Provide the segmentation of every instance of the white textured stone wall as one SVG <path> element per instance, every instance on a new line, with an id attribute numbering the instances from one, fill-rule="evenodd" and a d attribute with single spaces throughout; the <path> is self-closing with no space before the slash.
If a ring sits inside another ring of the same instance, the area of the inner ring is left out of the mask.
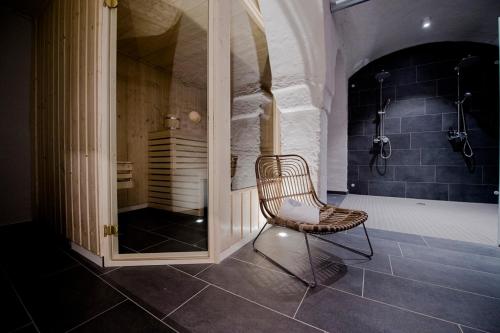
<path id="1" fill-rule="evenodd" d="M 334 93 L 335 59 L 339 45 L 336 35 L 333 19 L 330 13 L 328 0 L 289 0 L 285 1 L 262 1 L 261 8 L 265 23 L 272 74 L 272 89 L 281 116 L 281 137 L 282 153 L 296 153 L 305 157 L 309 164 L 314 184 L 321 199 L 326 200 L 328 164 L 328 115 L 332 110 L 332 94 Z"/>

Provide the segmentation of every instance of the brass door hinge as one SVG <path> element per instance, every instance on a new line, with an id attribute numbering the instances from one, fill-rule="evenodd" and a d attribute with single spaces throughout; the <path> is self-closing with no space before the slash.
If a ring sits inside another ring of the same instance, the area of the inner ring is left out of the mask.
<path id="1" fill-rule="evenodd" d="M 113 8 L 117 8 L 118 6 L 118 2 L 120 1 L 116 0 L 104 0 L 104 5 L 107 7 L 112 9 Z"/>
<path id="2" fill-rule="evenodd" d="M 118 226 L 114 225 L 105 225 L 104 228 L 104 237 L 110 236 L 113 235 L 118 235 Z"/>

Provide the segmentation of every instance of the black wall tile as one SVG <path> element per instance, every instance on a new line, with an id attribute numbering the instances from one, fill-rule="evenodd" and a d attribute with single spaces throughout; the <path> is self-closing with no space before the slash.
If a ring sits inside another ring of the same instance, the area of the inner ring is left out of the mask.
<path id="1" fill-rule="evenodd" d="M 406 182 L 406 197 L 409 198 L 425 199 L 432 200 L 448 200 L 448 184 L 424 183 L 418 183 Z"/>
<path id="2" fill-rule="evenodd" d="M 454 69 L 457 63 L 454 59 L 453 61 L 438 62 L 422 65 L 417 66 L 417 81 L 426 81 L 445 78 L 454 77 L 457 75 Z"/>
<path id="3" fill-rule="evenodd" d="M 387 181 L 389 182 L 369 182 L 368 187 L 368 194 L 371 195 L 379 196 L 400 197 L 405 197 L 405 182 L 393 182 Z"/>
<path id="4" fill-rule="evenodd" d="M 456 184 L 449 184 L 449 200 L 452 201 L 475 202 L 492 203 L 498 203 L 498 196 L 495 196 L 493 192 L 498 190 L 498 186 L 490 185 L 478 185 Z"/>
<path id="5" fill-rule="evenodd" d="M 410 134 L 394 134 L 389 136 L 391 143 L 392 149 L 409 149 L 410 147 Z"/>
<path id="6" fill-rule="evenodd" d="M 419 132 L 438 131 L 442 130 L 442 115 L 422 115 L 424 116 L 406 117 L 401 119 L 401 132 L 405 133 L 412 132 Z"/>
<path id="7" fill-rule="evenodd" d="M 390 166 L 377 166 L 359 166 L 359 181 L 363 181 L 387 180 L 390 181 L 394 180 L 394 167 Z"/>
<path id="8" fill-rule="evenodd" d="M 476 168 L 471 172 L 466 166 L 437 166 L 436 173 L 437 182 L 442 183 L 475 184 L 482 184 L 482 167 Z"/>
<path id="9" fill-rule="evenodd" d="M 430 148 L 422 149 L 422 165 L 461 165 L 466 166 L 466 161 L 463 156 L 460 152 L 456 152 L 451 149 L 451 147 L 446 148 Z"/>
<path id="10" fill-rule="evenodd" d="M 350 136 L 348 140 L 348 149 L 351 150 L 368 150 L 372 148 L 373 144 L 373 137 L 371 136 Z"/>
<path id="11" fill-rule="evenodd" d="M 420 150 L 400 149 L 392 149 L 392 153 L 390 158 L 386 160 L 387 165 L 420 165 Z"/>
<path id="12" fill-rule="evenodd" d="M 425 100 L 426 104 L 425 105 L 425 113 L 427 114 L 450 113 L 456 112 L 457 110 L 455 103 L 454 105 L 454 101 L 455 100 L 450 97 L 437 97 L 433 98 L 429 98 Z"/>
<path id="13" fill-rule="evenodd" d="M 396 89 L 396 97 L 398 100 L 402 99 L 417 98 L 421 98 L 432 97 L 436 95 L 436 81 L 428 81 L 430 82 L 425 82 L 413 84 L 398 86 Z"/>
<path id="14" fill-rule="evenodd" d="M 483 184 L 499 185 L 499 170 L 498 166 L 484 166 L 483 169 Z"/>
<path id="15" fill-rule="evenodd" d="M 435 175 L 435 166 L 396 166 L 395 169 L 395 181 L 416 182 L 436 182 Z"/>
<path id="16" fill-rule="evenodd" d="M 348 192 L 354 194 L 364 195 L 368 195 L 368 182 L 366 181 L 358 181 L 348 180 Z"/>
<path id="17" fill-rule="evenodd" d="M 392 102 L 387 110 L 386 114 L 386 118 L 403 117 L 408 117 L 413 116 L 424 115 L 425 105 L 425 99 L 409 99 L 405 100 L 399 100 Z"/>
<path id="18" fill-rule="evenodd" d="M 411 148 L 414 149 L 421 148 L 425 149 L 430 148 L 452 148 L 447 138 L 447 132 L 439 131 L 441 132 L 425 132 L 411 133 Z"/>
<path id="19" fill-rule="evenodd" d="M 498 58 L 496 48 L 465 42 L 447 42 L 423 45 L 399 51 L 370 63 L 351 77 L 350 82 L 355 84 L 356 88 L 349 87 L 349 148 L 348 157 L 349 171 L 348 180 L 357 184 L 351 193 L 398 196 L 442 200 L 455 200 L 479 202 L 492 202 L 490 195 L 483 191 L 485 184 L 494 185 L 498 184 L 498 166 L 499 162 L 498 143 L 498 71 L 490 68 L 475 68 L 470 71 L 463 71 L 461 84 L 462 92 L 471 91 L 473 95 L 464 106 L 470 142 L 474 152 L 473 158 L 466 158 L 460 150 L 450 144 L 447 135 L 449 127 L 456 128 L 457 111 L 455 106 L 457 83 L 454 68 L 460 59 L 468 54 L 479 55 L 490 62 Z M 383 100 L 391 98 L 392 102 L 385 116 L 385 133 L 391 141 L 392 155 L 387 161 L 379 157 L 379 146 L 372 143 L 372 136 L 376 136 L 379 122 L 378 110 L 379 98 L 379 85 L 373 76 L 383 69 L 388 70 L 392 76 L 384 81 Z M 387 169 L 385 176 L 376 172 L 377 165 L 380 170 L 384 165 Z M 471 193 L 451 193 L 451 186 L 454 191 L 463 190 Z M 357 166 L 362 166 L 358 174 Z M 464 185 L 460 188 L 454 185 Z"/>

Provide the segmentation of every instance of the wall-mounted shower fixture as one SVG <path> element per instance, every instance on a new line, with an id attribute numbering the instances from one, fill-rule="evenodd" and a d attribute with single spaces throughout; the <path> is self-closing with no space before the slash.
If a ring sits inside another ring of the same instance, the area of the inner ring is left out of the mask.
<path id="1" fill-rule="evenodd" d="M 460 61 L 454 69 L 457 75 L 457 99 L 455 103 L 457 107 L 457 129 L 450 128 L 448 132 L 448 140 L 453 144 L 458 146 L 461 145 L 461 149 L 464 156 L 471 158 L 474 154 L 468 138 L 467 127 L 464 113 L 464 109 L 463 105 L 468 98 L 473 95 L 469 92 L 465 92 L 462 98 L 461 94 L 460 87 L 461 70 L 469 67 L 478 63 L 479 61 L 479 57 L 469 55 Z"/>
<path id="2" fill-rule="evenodd" d="M 378 136 L 373 139 L 373 143 L 380 145 L 380 157 L 383 159 L 387 159 L 391 157 L 392 151 L 390 139 L 385 135 L 385 118 L 386 112 L 391 101 L 392 100 L 388 99 L 387 100 L 384 107 L 383 98 L 383 83 L 385 79 L 389 78 L 391 74 L 388 72 L 383 70 L 375 75 L 375 79 L 378 81 L 380 86 L 379 91 L 379 107 L 378 114 L 380 120 L 378 130 Z M 386 146 L 388 147 L 388 152 L 384 151 Z"/>

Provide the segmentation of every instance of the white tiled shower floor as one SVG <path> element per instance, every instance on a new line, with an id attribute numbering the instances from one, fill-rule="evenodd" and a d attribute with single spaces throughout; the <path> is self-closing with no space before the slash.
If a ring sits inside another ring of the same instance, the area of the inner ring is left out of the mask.
<path id="1" fill-rule="evenodd" d="M 497 245 L 498 211 L 498 205 L 494 204 L 457 202 L 384 197 L 348 194 L 339 206 L 346 208 L 365 210 L 369 216 L 366 226 L 371 228 L 436 237 L 493 245 Z"/>

